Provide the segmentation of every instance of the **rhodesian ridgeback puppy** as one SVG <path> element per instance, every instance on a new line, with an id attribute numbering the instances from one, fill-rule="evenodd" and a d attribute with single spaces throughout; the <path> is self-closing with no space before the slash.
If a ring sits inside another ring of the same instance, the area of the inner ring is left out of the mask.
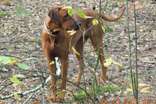
<path id="1" fill-rule="evenodd" d="M 99 14 L 96 12 L 88 9 L 84 9 L 80 10 L 88 16 L 93 17 L 85 19 L 80 17 L 76 12 L 71 17 L 68 13 L 68 9 L 61 9 L 64 7 L 55 7 L 50 10 L 46 19 L 44 23 L 44 25 L 42 29 L 42 47 L 46 57 L 47 57 L 48 64 L 49 70 L 51 74 L 51 85 L 52 91 L 50 100 L 54 101 L 56 100 L 60 100 L 64 99 L 65 94 L 59 94 L 61 95 L 56 94 L 57 90 L 56 87 L 56 83 L 57 77 L 53 75 L 56 74 L 56 68 L 55 59 L 57 56 L 60 60 L 61 64 L 61 78 L 65 79 L 67 78 L 68 64 L 68 60 L 69 60 L 68 56 L 71 50 L 71 47 L 75 47 L 73 48 L 80 54 L 75 54 L 78 61 L 79 67 L 78 75 L 75 81 L 74 82 L 78 84 L 80 81 L 82 74 L 84 65 L 83 62 L 83 48 L 84 42 L 88 39 L 90 39 L 95 50 L 96 51 L 97 51 L 98 41 L 98 25 L 96 26 L 93 25 L 92 22 L 93 19 L 97 19 Z M 100 27 L 100 37 L 99 39 L 100 43 L 100 47 L 103 47 L 102 38 L 102 34 L 104 34 L 104 33 L 101 27 L 103 24 L 101 20 L 103 19 L 103 20 L 111 22 L 119 20 L 122 16 L 125 10 L 125 6 L 121 14 L 116 18 L 109 18 L 103 15 L 101 15 L 101 19 L 99 23 Z M 101 64 L 102 70 L 102 77 L 105 82 L 106 80 L 106 67 L 104 66 L 104 62 L 105 58 L 104 57 L 104 53 L 102 48 L 99 49 L 100 53 L 99 59 Z M 65 89 L 66 87 L 66 82 L 65 80 L 61 80 L 60 90 L 61 89 Z M 67 30 L 74 30 L 77 32 L 71 36 L 67 33 Z"/>

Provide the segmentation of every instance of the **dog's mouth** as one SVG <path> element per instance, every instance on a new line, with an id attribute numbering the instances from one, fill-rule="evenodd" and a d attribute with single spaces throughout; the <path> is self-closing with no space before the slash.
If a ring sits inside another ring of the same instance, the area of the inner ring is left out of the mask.
<path id="1" fill-rule="evenodd" d="M 79 30 L 80 26 L 77 25 L 74 29 L 75 31 Z"/>
<path id="2" fill-rule="evenodd" d="M 79 31 L 79 26 L 75 27 L 77 28 L 71 29 L 66 28 L 68 29 L 66 29 L 67 33 L 71 36 L 75 34 L 78 29 Z"/>
<path id="3" fill-rule="evenodd" d="M 72 28 L 66 28 L 66 31 L 70 31 L 75 30 L 76 31 L 80 29 L 81 23 L 82 22 L 77 22 L 79 21 L 75 22 L 75 24 L 70 27 L 74 27 Z"/>
<path id="4" fill-rule="evenodd" d="M 66 31 L 72 31 L 72 29 L 68 29 L 67 27 Z"/>
<path id="5" fill-rule="evenodd" d="M 66 31 L 70 31 L 74 30 L 75 31 L 79 30 L 79 26 L 75 26 L 74 28 L 66 28 Z"/>

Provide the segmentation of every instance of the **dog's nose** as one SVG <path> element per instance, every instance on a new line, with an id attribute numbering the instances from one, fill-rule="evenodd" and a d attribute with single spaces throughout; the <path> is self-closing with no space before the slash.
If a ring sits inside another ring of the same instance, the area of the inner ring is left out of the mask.
<path id="1" fill-rule="evenodd" d="M 77 21 L 77 25 L 80 26 L 81 26 L 81 22 Z"/>

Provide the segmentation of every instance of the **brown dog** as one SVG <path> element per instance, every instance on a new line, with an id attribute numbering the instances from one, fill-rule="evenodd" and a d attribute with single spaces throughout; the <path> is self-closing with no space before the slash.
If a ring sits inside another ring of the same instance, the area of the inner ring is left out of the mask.
<path id="1" fill-rule="evenodd" d="M 90 16 L 93 18 L 88 18 L 86 19 L 82 18 L 75 12 L 73 16 L 69 16 L 68 11 L 67 9 L 62 9 L 62 7 L 55 7 L 50 10 L 46 19 L 44 25 L 42 29 L 42 47 L 44 52 L 46 56 L 47 57 L 49 70 L 51 74 L 56 74 L 56 65 L 55 63 L 51 64 L 50 63 L 54 61 L 55 61 L 55 57 L 58 57 L 61 61 L 61 76 L 64 80 L 65 79 L 67 78 L 68 64 L 68 60 L 69 60 L 68 56 L 71 50 L 71 47 L 75 47 L 76 51 L 81 55 L 75 54 L 78 61 L 79 67 L 78 75 L 76 80 L 74 82 L 78 84 L 80 81 L 82 75 L 83 67 L 83 57 L 82 52 L 83 54 L 83 49 L 84 39 L 85 41 L 89 38 L 90 39 L 95 50 L 96 51 L 97 50 L 98 42 L 98 26 L 93 26 L 92 21 L 93 19 L 97 19 L 99 14 L 96 12 L 88 9 L 84 9 L 80 10 L 88 16 Z M 63 99 L 65 94 L 61 94 L 56 96 L 56 83 L 57 77 L 53 75 L 51 75 L 51 86 L 52 90 L 51 99 L 52 101 L 57 100 L 61 100 Z M 102 69 L 102 76 L 103 80 L 106 80 L 106 68 L 103 64 L 105 59 L 103 55 L 100 55 L 99 57 Z M 116 18 L 111 19 L 106 17 L 107 16 L 101 15 L 101 19 L 111 22 L 119 20 L 123 14 L 125 10 L 125 6 L 121 14 Z M 100 47 L 103 47 L 102 38 L 103 31 L 101 27 L 102 25 L 103 27 L 103 23 L 100 22 Z M 65 90 L 66 86 L 66 81 L 61 79 L 61 83 L 60 88 Z M 72 36 L 69 35 L 66 30 L 76 30 L 77 32 Z M 100 53 L 103 54 L 103 50 L 104 49 L 100 48 Z"/>

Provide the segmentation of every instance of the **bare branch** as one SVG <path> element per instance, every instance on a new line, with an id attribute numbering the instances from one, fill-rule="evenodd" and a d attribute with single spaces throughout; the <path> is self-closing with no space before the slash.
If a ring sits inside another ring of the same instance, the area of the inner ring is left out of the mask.
<path id="1" fill-rule="evenodd" d="M 1 100 L 6 99 L 13 97 L 15 93 L 16 94 L 17 94 L 21 96 L 21 97 L 27 95 L 27 94 L 35 92 L 44 86 L 49 82 L 50 82 L 51 77 L 49 76 L 46 80 L 46 81 L 40 84 L 40 85 L 33 89 L 25 92 L 20 92 L 14 93 L 10 95 L 6 96 L 1 96 L 0 99 L 3 99 Z"/>

